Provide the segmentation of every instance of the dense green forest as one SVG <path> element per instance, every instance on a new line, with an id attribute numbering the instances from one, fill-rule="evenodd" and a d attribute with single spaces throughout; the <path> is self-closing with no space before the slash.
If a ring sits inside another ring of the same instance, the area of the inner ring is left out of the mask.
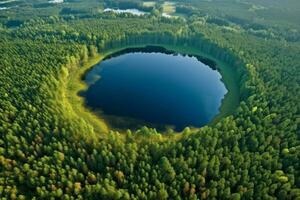
<path id="1" fill-rule="evenodd" d="M 0 66 L 0 199 L 300 199 L 300 46 L 300 2 L 295 0 L 281 1 L 254 0 L 224 1 L 177 0 L 167 4 L 163 1 L 113 0 L 66 0 L 61 3 L 41 0 L 0 1 Z M 77 95 L 82 85 L 80 78 L 86 70 L 110 52 L 130 46 L 139 46 L 148 44 L 167 46 L 180 52 L 199 51 L 231 66 L 234 73 L 233 78 L 239 88 L 239 105 L 214 123 L 200 128 L 186 128 L 180 134 L 170 130 L 161 133 L 147 126 L 137 130 L 110 131 L 101 120 L 82 105 L 82 101 Z M 106 7 L 137 8 L 149 13 L 141 17 L 128 13 L 119 14 L 102 11 Z M 162 12 L 169 12 L 174 17 L 163 17 Z"/>

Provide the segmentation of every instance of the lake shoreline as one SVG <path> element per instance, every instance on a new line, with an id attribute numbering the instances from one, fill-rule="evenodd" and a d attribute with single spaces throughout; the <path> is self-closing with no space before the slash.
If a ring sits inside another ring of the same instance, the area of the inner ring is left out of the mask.
<path id="1" fill-rule="evenodd" d="M 136 45 L 127 45 L 122 47 L 112 48 L 104 51 L 98 54 L 94 57 L 88 59 L 87 63 L 82 63 L 81 66 L 72 71 L 69 79 L 67 85 L 67 96 L 70 103 L 74 109 L 78 116 L 82 117 L 94 126 L 96 126 L 95 131 L 97 132 L 101 131 L 108 132 L 113 127 L 109 127 L 109 124 L 105 122 L 105 118 L 98 113 L 93 112 L 92 110 L 85 105 L 85 98 L 78 94 L 83 91 L 87 90 L 88 86 L 83 79 L 88 71 L 90 70 L 97 64 L 110 55 L 129 48 L 143 48 L 147 46 L 155 46 L 162 47 L 168 50 L 174 51 L 177 53 L 199 56 L 210 59 L 217 63 L 217 69 L 221 75 L 225 86 L 228 91 L 222 100 L 219 112 L 208 124 L 202 127 L 209 126 L 213 126 L 224 117 L 225 117 L 233 113 L 235 108 L 239 105 L 239 96 L 240 98 L 238 83 L 238 78 L 236 70 L 232 67 L 223 62 L 215 58 L 200 51 L 199 49 L 195 48 L 179 46 L 160 44 L 140 44 Z M 203 127 L 195 128 L 196 129 L 200 129 Z"/>

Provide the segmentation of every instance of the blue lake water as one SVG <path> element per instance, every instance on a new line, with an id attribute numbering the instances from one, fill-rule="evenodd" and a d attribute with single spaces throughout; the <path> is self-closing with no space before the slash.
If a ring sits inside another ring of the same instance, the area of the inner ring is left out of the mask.
<path id="1" fill-rule="evenodd" d="M 175 54 L 162 48 L 154 47 L 145 47 L 147 48 L 129 49 L 112 55 L 108 57 L 95 66 L 86 74 L 84 78 L 89 87 L 84 93 L 87 106 L 96 111 L 100 111 L 108 123 L 117 128 L 137 128 L 143 125 L 158 127 L 172 126 L 175 130 L 180 131 L 186 126 L 197 127 L 203 126 L 211 121 L 218 113 L 223 98 L 227 91 L 221 79 L 220 73 L 214 69 L 215 64 L 210 60 L 193 56 L 179 54 Z M 207 64 L 214 65 L 210 68 Z"/>

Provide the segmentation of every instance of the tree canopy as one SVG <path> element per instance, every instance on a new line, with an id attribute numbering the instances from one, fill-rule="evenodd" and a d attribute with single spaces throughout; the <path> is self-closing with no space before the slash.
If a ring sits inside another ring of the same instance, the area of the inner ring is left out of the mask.
<path id="1" fill-rule="evenodd" d="M 179 11 L 191 13 L 187 16 L 176 18 L 168 18 L 154 15 L 136 16 L 129 14 L 104 13 L 91 9 L 91 13 L 85 13 L 91 8 L 68 1 L 71 8 L 82 12 L 59 12 L 65 5 L 44 5 L 41 0 L 36 3 L 26 5 L 20 4 L 18 8 L 8 9 L 0 15 L 0 197 L 4 199 L 277 199 L 300 199 L 300 119 L 299 115 L 300 105 L 300 49 L 298 29 L 291 35 L 286 25 L 267 27 L 257 25 L 256 29 L 246 20 L 239 20 L 231 16 L 203 15 L 193 0 L 188 5 L 178 1 Z M 194 48 L 230 65 L 237 72 L 240 95 L 240 104 L 234 112 L 211 125 L 196 129 L 185 129 L 181 134 L 173 133 L 171 129 L 166 133 L 159 133 L 154 129 L 145 127 L 136 131 L 129 130 L 124 132 L 97 130 L 89 119 L 79 116 L 67 96 L 68 80 L 87 63 L 94 58 L 115 49 L 145 44 L 168 45 L 181 49 Z M 34 9 L 45 11 L 40 13 L 33 13 Z M 14 9 L 19 9 L 25 12 L 14 13 Z M 141 1 L 133 6 L 142 6 Z M 92 0 L 89 6 L 97 4 Z M 109 2 L 101 2 L 101 7 Z"/>

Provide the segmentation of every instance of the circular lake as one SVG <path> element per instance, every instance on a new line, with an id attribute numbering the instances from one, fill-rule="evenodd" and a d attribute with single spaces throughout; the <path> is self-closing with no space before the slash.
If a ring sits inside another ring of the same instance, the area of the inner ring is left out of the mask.
<path id="1" fill-rule="evenodd" d="M 177 54 L 160 47 L 155 47 L 149 46 L 144 48 L 133 48 L 124 50 L 106 57 L 103 61 L 96 65 L 85 75 L 84 79 L 89 87 L 83 94 L 87 105 L 95 111 L 99 111 L 104 118 L 112 127 L 117 129 L 132 128 L 138 128 L 144 125 L 159 128 L 170 126 L 179 131 L 188 126 L 193 127 L 200 127 L 210 122 L 219 112 L 222 100 L 227 92 L 224 84 L 221 80 L 221 75 L 215 68 L 215 63 L 208 59 L 196 56 Z"/>

